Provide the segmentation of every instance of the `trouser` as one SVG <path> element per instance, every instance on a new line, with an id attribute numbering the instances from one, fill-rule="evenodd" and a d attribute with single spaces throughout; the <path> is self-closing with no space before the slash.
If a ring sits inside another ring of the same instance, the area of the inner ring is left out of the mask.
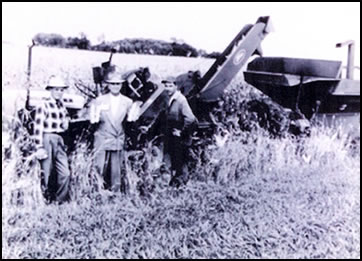
<path id="1" fill-rule="evenodd" d="M 43 144 L 48 156 L 45 160 L 40 160 L 41 170 L 42 168 L 41 177 L 41 189 L 44 196 L 47 200 L 51 202 L 55 200 L 60 203 L 69 200 L 69 193 L 70 173 L 67 155 L 66 155 L 64 143 L 63 139 L 60 135 L 51 133 L 45 133 L 43 136 Z"/>
<path id="2" fill-rule="evenodd" d="M 103 171 L 102 175 L 104 179 L 104 188 L 110 190 L 114 192 L 121 192 L 126 194 L 128 192 L 129 186 L 128 180 L 126 174 L 125 164 L 124 159 L 124 155 L 123 151 L 105 151 L 104 156 L 105 157 Z"/>
<path id="3" fill-rule="evenodd" d="M 188 155 L 188 147 L 184 144 L 183 143 L 180 137 L 170 136 L 167 140 L 165 144 L 165 153 L 169 154 L 171 165 L 171 170 L 175 171 L 175 175 L 171 178 L 173 179 L 177 179 L 185 184 L 186 184 L 188 180 L 188 176 L 187 163 L 189 158 Z"/>

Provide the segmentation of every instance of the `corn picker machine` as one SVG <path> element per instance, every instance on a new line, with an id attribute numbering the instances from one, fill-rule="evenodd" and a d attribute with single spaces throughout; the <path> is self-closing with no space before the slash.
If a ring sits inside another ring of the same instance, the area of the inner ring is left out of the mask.
<path id="1" fill-rule="evenodd" d="M 289 129 L 296 134 L 307 132 L 311 122 L 316 121 L 331 124 L 338 120 L 352 128 L 359 124 L 360 106 L 360 82 L 353 79 L 353 52 L 350 52 L 347 79 L 341 79 L 342 62 L 338 61 L 333 61 L 276 57 L 257 57 L 247 65 L 247 70 L 243 72 L 245 81 L 265 94 L 293 118 L 290 122 Z M 211 131 L 215 125 L 209 113 L 215 108 L 222 97 L 226 88 L 252 55 L 262 55 L 261 42 L 272 29 L 269 17 L 259 17 L 255 24 L 247 24 L 242 29 L 202 77 L 198 71 L 190 71 L 177 77 L 178 85 L 182 93 L 186 96 L 193 111 L 199 121 L 198 132 L 203 133 Z M 128 126 L 130 137 L 129 143 L 132 148 L 138 148 L 140 141 L 140 126 L 151 126 L 162 110 L 166 108 L 168 98 L 163 86 L 148 68 L 140 68 L 129 72 L 125 75 L 122 89 L 122 93 L 140 104 L 140 118 L 132 126 Z M 106 91 L 103 82 L 103 76 L 117 67 L 112 62 L 113 51 L 112 50 L 109 60 L 98 67 L 93 67 L 93 73 L 95 88 L 91 90 L 86 90 L 80 86 L 76 86 L 84 95 L 64 95 L 65 104 L 72 118 L 68 136 L 72 139 L 91 129 L 89 121 L 86 113 L 79 113 L 85 111 L 86 102 Z M 46 95 L 44 91 L 31 91 L 28 94 L 27 105 L 31 110 Z M 262 118 L 264 113 L 259 111 L 259 106 L 248 106 Z"/>

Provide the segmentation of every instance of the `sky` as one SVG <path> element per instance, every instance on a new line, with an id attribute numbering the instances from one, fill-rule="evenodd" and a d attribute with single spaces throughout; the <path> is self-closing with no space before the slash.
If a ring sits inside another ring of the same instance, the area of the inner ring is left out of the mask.
<path id="1" fill-rule="evenodd" d="M 29 45 L 33 36 L 37 33 L 59 33 L 65 37 L 78 36 L 82 31 L 94 45 L 103 39 L 107 41 L 129 38 L 148 38 L 169 41 L 174 38 L 184 41 L 197 49 L 203 49 L 209 52 L 215 51 L 222 52 L 245 24 L 254 24 L 260 16 L 269 16 L 275 30 L 268 35 L 261 44 L 265 56 L 276 56 L 333 60 L 341 60 L 345 66 L 347 58 L 347 47 L 335 48 L 335 44 L 351 40 L 355 40 L 355 65 L 360 65 L 360 3 L 279 3 L 255 3 L 233 2 L 229 3 L 213 2 L 191 2 L 161 3 L 157 2 L 143 3 L 136 2 L 122 3 L 107 2 L 75 3 L 39 3 L 6 3 L 2 2 L 2 41 L 23 45 Z"/>

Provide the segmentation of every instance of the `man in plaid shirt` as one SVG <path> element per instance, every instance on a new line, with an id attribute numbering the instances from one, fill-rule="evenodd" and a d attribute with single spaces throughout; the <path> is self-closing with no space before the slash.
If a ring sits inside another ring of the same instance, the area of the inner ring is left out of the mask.
<path id="1" fill-rule="evenodd" d="M 67 156 L 65 151 L 65 147 L 63 139 L 61 135 L 63 133 L 68 129 L 69 117 L 66 109 L 62 101 L 63 92 L 68 87 L 61 78 L 55 76 L 51 76 L 46 89 L 51 93 L 50 98 L 45 99 L 36 109 L 34 128 L 34 138 L 37 150 L 36 155 L 40 162 L 42 171 L 41 176 L 41 186 L 42 192 L 46 200 L 49 202 L 55 201 L 61 203 L 69 199 L 69 190 L 70 174 Z M 56 187 L 52 187 L 53 183 L 56 183 Z"/>

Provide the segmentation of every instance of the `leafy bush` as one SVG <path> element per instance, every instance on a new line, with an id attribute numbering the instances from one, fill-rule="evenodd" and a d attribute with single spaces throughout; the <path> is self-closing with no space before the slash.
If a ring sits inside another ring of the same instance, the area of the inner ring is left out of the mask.
<path id="1" fill-rule="evenodd" d="M 85 35 L 80 36 L 82 37 L 68 37 L 67 39 L 66 46 L 64 47 L 69 48 L 77 48 L 83 50 L 87 50 L 91 48 L 91 44 L 89 40 L 87 39 Z"/>
<path id="2" fill-rule="evenodd" d="M 203 50 L 199 50 L 186 43 L 180 43 L 175 41 L 171 42 L 161 41 L 163 40 L 145 39 L 139 38 L 118 40 L 109 42 L 104 41 L 96 45 L 91 45 L 91 43 L 83 33 L 78 37 L 71 37 L 65 38 L 58 34 L 37 33 L 33 38 L 34 42 L 39 45 L 46 46 L 66 48 L 76 48 L 86 50 L 91 50 L 109 52 L 113 49 L 120 53 L 130 53 L 141 54 L 160 55 L 175 56 L 194 57 L 198 57 L 200 56 L 208 58 L 217 58 L 220 53 L 216 52 L 209 54 Z"/>
<path id="3" fill-rule="evenodd" d="M 67 46 L 67 41 L 62 35 L 58 34 L 53 34 L 55 33 L 50 34 L 42 33 L 38 33 L 33 37 L 33 41 L 38 45 L 48 46 L 52 46 L 63 47 L 63 48 Z"/>

